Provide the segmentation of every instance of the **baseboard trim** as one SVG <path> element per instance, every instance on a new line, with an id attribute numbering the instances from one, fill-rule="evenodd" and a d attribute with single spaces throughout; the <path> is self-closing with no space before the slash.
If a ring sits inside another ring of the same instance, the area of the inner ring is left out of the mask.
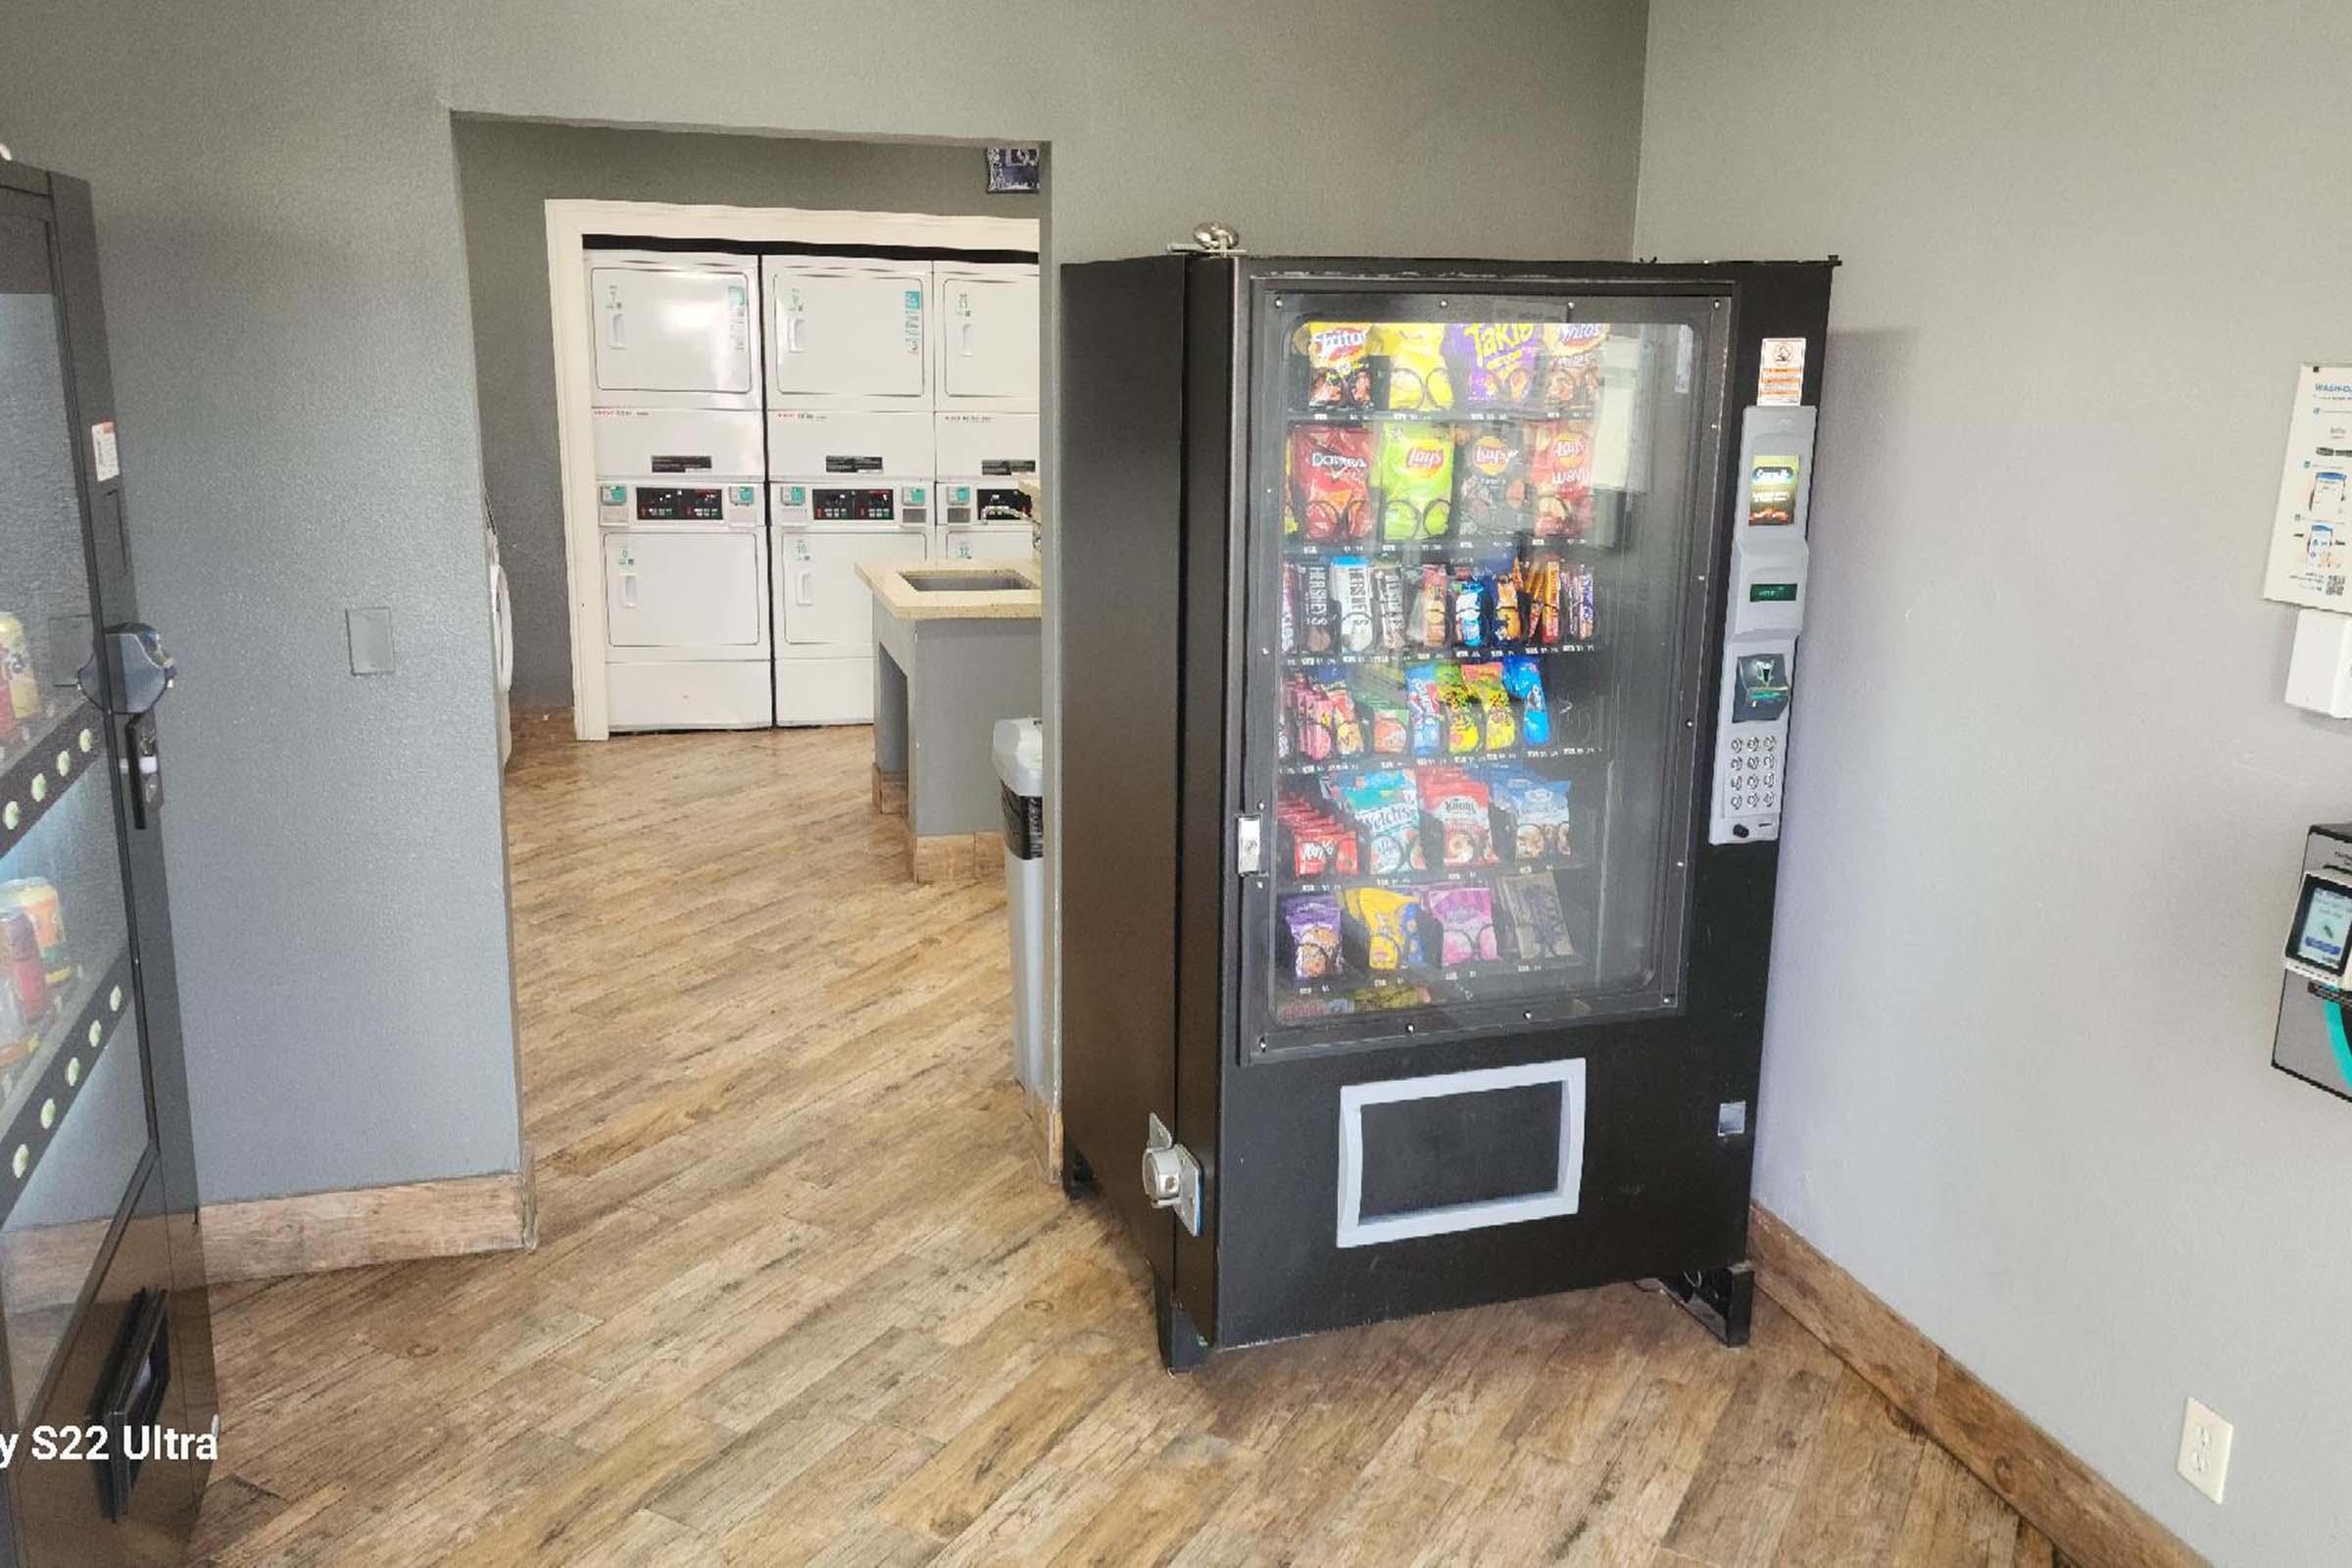
<path id="1" fill-rule="evenodd" d="M 534 1188 L 526 1171 L 203 1205 L 200 1218 L 209 1278 L 220 1282 L 253 1280 L 396 1261 L 532 1248 L 536 1240 Z"/>
<path id="2" fill-rule="evenodd" d="M 1753 1206 L 1749 1250 L 1763 1291 L 2052 1542 L 2063 1556 L 2087 1568 L 2200 1568 L 2207 1562 L 2091 1469 L 1760 1203 Z"/>

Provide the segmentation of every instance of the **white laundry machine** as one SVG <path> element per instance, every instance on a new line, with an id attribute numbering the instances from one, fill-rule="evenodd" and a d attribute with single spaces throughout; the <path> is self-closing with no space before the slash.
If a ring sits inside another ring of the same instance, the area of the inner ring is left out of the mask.
<path id="1" fill-rule="evenodd" d="M 939 409 L 1037 413 L 1040 390 L 1040 354 L 1039 270 L 1035 264 L 940 262 L 934 267 L 939 318 L 935 407 Z"/>
<path id="2" fill-rule="evenodd" d="M 928 412 L 931 408 L 936 323 L 931 302 L 933 270 L 931 262 L 772 255 L 762 262 L 762 290 L 769 326 L 765 404 L 771 409 L 808 408 Z"/>
<path id="3" fill-rule="evenodd" d="M 608 728 L 614 730 L 762 727 L 772 722 L 770 610 L 761 416 L 758 258 L 720 253 L 592 251 L 586 257 L 595 368 L 591 417 L 596 468 Z"/>
<path id="4" fill-rule="evenodd" d="M 857 571 L 860 562 L 921 562 L 933 555 L 932 425 L 928 413 L 862 410 L 774 410 L 768 415 L 769 495 L 775 614 L 774 710 L 777 724 L 866 723 L 873 718 L 872 594 Z"/>
<path id="5" fill-rule="evenodd" d="M 485 510 L 485 538 L 490 596 L 493 664 L 493 689 L 500 762 L 502 769 L 511 761 L 514 745 L 511 698 L 514 667 L 513 617 L 509 581 L 503 565 L 497 535 Z"/>
<path id="6" fill-rule="evenodd" d="M 608 250 L 586 253 L 593 344 L 593 408 L 758 409 L 761 406 L 758 258 L 746 255 Z"/>
<path id="7" fill-rule="evenodd" d="M 757 411 L 597 411 L 598 488 L 609 727 L 614 730 L 764 727 L 772 722 L 768 550 Z"/>
<path id="8" fill-rule="evenodd" d="M 941 560 L 1023 559 L 1037 554 L 1033 495 L 1022 481 L 1033 480 L 1038 467 L 1039 418 L 1035 413 L 989 413 L 942 410 L 934 419 L 934 454 Z"/>

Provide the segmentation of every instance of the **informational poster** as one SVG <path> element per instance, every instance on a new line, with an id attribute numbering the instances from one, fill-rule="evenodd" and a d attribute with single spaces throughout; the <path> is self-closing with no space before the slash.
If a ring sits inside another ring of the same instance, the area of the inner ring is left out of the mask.
<path id="1" fill-rule="evenodd" d="M 1756 401 L 1759 406 L 1795 406 L 1801 404 L 1807 345 L 1804 337 L 1779 338 L 1768 337 L 1763 340 Z"/>
<path id="2" fill-rule="evenodd" d="M 2352 593 L 2347 590 L 2347 574 L 2352 571 L 2352 505 L 2346 494 L 2352 482 L 2352 366 L 2307 365 L 2301 368 L 2290 423 L 2264 588 L 2265 598 L 2301 607 L 2352 613 Z"/>

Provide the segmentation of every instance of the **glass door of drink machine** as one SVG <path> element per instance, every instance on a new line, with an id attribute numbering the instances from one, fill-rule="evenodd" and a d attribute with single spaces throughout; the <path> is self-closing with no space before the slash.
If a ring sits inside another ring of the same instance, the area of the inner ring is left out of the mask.
<path id="1" fill-rule="evenodd" d="M 1718 470 L 1728 303 L 1716 295 L 1667 292 L 1414 292 L 1269 277 L 1255 283 L 1249 463 L 1250 583 L 1246 797 L 1259 806 L 1262 875 L 1244 883 L 1244 1055 L 1439 1039 L 1534 1023 L 1672 1011 L 1681 984 L 1711 516 Z"/>

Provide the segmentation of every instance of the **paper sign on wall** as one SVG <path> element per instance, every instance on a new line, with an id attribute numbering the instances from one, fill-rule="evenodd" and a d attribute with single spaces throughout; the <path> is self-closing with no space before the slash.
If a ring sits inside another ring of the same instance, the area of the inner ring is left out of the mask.
<path id="1" fill-rule="evenodd" d="M 119 450 L 115 422 L 109 419 L 90 426 L 95 481 L 101 483 L 113 480 L 120 475 Z"/>
<path id="2" fill-rule="evenodd" d="M 1777 405 L 1793 406 L 1801 404 L 1807 342 L 1803 337 L 1768 338 L 1763 339 L 1756 403 L 1765 406 Z"/>
<path id="3" fill-rule="evenodd" d="M 2352 568 L 2352 500 L 2347 493 L 2352 487 L 2352 366 L 2305 365 L 2299 372 L 2263 592 L 2266 598 L 2302 607 L 2352 612 L 2352 594 L 2347 593 L 2347 576 Z"/>

